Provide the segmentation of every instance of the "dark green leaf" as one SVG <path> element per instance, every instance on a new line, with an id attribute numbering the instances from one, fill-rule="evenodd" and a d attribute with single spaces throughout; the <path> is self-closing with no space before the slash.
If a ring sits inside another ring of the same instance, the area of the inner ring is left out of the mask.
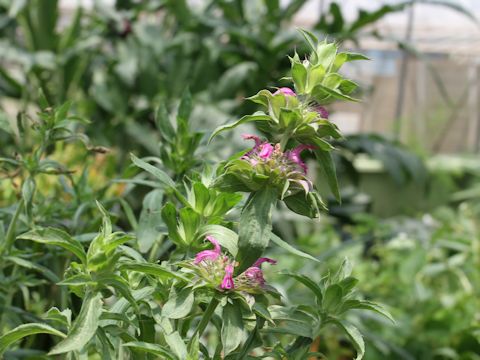
<path id="1" fill-rule="evenodd" d="M 101 293 L 86 292 L 87 293 L 83 301 L 82 307 L 78 316 L 75 320 L 66 338 L 59 343 L 50 351 L 48 355 L 55 355 L 81 349 L 86 345 L 95 334 L 99 323 L 100 315 L 102 311 L 102 297 Z"/>
<path id="2" fill-rule="evenodd" d="M 186 317 L 190 312 L 193 306 L 194 302 L 194 291 L 190 288 L 184 288 L 179 291 L 174 287 L 171 292 L 168 301 L 164 305 L 162 309 L 162 316 L 172 319 L 178 319 Z"/>
<path id="3" fill-rule="evenodd" d="M 227 303 L 223 308 L 221 336 L 221 339 L 225 355 L 227 355 L 233 351 L 241 344 L 243 337 L 243 321 L 241 311 L 241 307 L 231 303 Z"/>
<path id="4" fill-rule="evenodd" d="M 271 220 L 271 214 L 277 200 L 277 191 L 269 187 L 265 188 L 252 194 L 249 198 L 241 214 L 239 228 L 239 238 L 238 245 L 239 249 L 236 260 L 240 263 L 236 270 L 239 274 L 249 267 L 262 255 L 270 240 L 272 227 Z"/>
<path id="5" fill-rule="evenodd" d="M 237 121 L 233 123 L 221 126 L 216 128 L 210 137 L 208 143 L 210 143 L 215 136 L 216 136 L 223 131 L 232 129 L 244 123 L 258 121 L 270 121 L 273 119 L 268 115 L 267 115 L 261 112 L 257 112 L 252 115 L 247 115 L 243 117 Z"/>
<path id="6" fill-rule="evenodd" d="M 12 344 L 21 339 L 27 336 L 42 333 L 46 334 L 50 334 L 58 336 L 65 338 L 66 335 L 52 327 L 46 324 L 38 323 L 30 323 L 21 325 L 7 332 L 0 337 L 0 355 Z"/>
<path id="7" fill-rule="evenodd" d="M 320 261 L 312 256 L 297 249 L 292 246 L 273 233 L 271 235 L 271 240 L 277 245 L 289 252 L 293 254 L 313 261 L 320 262 Z"/>
<path id="8" fill-rule="evenodd" d="M 86 255 L 83 247 L 81 243 L 73 238 L 68 234 L 61 230 L 53 228 L 40 228 L 30 231 L 19 236 L 18 239 L 28 240 L 40 243 L 58 246 L 62 247 L 76 255 L 85 265 L 86 261 Z"/>

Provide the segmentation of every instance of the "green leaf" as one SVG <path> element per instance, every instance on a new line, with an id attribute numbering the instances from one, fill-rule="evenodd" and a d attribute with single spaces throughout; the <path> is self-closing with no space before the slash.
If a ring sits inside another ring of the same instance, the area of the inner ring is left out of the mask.
<path id="1" fill-rule="evenodd" d="M 49 280 L 54 283 L 56 283 L 60 281 L 60 280 L 57 275 L 48 268 L 39 264 L 33 262 L 19 257 L 9 256 L 8 256 L 4 258 L 6 261 L 10 261 L 24 268 L 34 270 L 42 274 Z"/>
<path id="2" fill-rule="evenodd" d="M 163 280 L 175 278 L 183 281 L 187 281 L 189 280 L 177 273 L 175 273 L 157 264 L 147 263 L 124 262 L 119 265 L 119 270 L 127 270 L 134 271 L 158 277 Z"/>
<path id="3" fill-rule="evenodd" d="M 154 189 L 144 197 L 142 210 L 140 215 L 139 224 L 136 231 L 139 246 L 139 250 L 143 253 L 148 252 L 157 239 L 159 238 L 160 234 L 158 230 L 158 225 L 162 223 L 161 208 L 162 210 L 163 191 L 160 189 Z"/>
<path id="4" fill-rule="evenodd" d="M 194 201 L 194 207 L 196 211 L 200 214 L 203 214 L 203 212 L 209 201 L 210 197 L 210 196 L 209 192 L 207 188 L 203 183 L 199 182 L 195 182 L 193 185 Z"/>
<path id="5" fill-rule="evenodd" d="M 186 359 L 188 353 L 187 348 L 183 340 L 178 331 L 174 331 L 174 329 L 171 324 L 170 320 L 164 317 L 161 317 L 160 324 L 164 332 L 165 341 L 166 341 L 170 348 L 176 355 L 180 359 Z"/>
<path id="6" fill-rule="evenodd" d="M 186 317 L 190 312 L 193 306 L 194 302 L 194 291 L 190 288 L 186 287 L 178 292 L 176 288 L 173 288 L 170 294 L 168 301 L 164 305 L 162 309 L 162 316 L 172 319 L 180 319 Z"/>
<path id="7" fill-rule="evenodd" d="M 361 100 L 354 98 L 353 98 L 338 91 L 330 88 L 321 84 L 319 84 L 313 89 L 312 94 L 312 96 L 316 98 L 320 102 L 329 96 L 339 100 L 345 100 L 354 102 L 358 102 Z"/>
<path id="8" fill-rule="evenodd" d="M 331 153 L 316 148 L 315 153 L 316 157 L 320 164 L 320 170 L 325 176 L 330 189 L 338 202 L 341 202 L 341 198 L 338 183 L 335 166 Z M 319 145 L 317 139 L 315 139 L 315 143 L 317 146 Z"/>
<path id="9" fill-rule="evenodd" d="M 308 287 L 315 295 L 317 299 L 317 302 L 321 302 L 323 298 L 322 290 L 319 285 L 318 285 L 312 280 L 308 277 L 304 275 L 300 274 L 297 274 L 289 272 L 282 272 L 282 274 L 294 278 L 294 279 Z"/>
<path id="10" fill-rule="evenodd" d="M 87 293 L 83 301 L 82 307 L 78 316 L 73 323 L 67 337 L 55 346 L 47 355 L 55 355 L 81 349 L 88 343 L 95 334 L 99 323 L 99 319 L 102 311 L 102 297 L 101 293 L 87 292 Z"/>
<path id="11" fill-rule="evenodd" d="M 268 321 L 273 325 L 274 325 L 274 322 L 270 313 L 268 310 L 267 306 L 257 301 L 256 301 L 252 309 L 255 314 L 264 319 Z"/>
<path id="12" fill-rule="evenodd" d="M 180 209 L 179 213 L 180 223 L 179 230 L 187 244 L 191 244 L 194 239 L 195 233 L 196 233 L 201 222 L 201 216 L 193 209 L 189 207 L 185 207 Z"/>
<path id="13" fill-rule="evenodd" d="M 128 347 L 138 351 L 147 353 L 159 356 L 163 359 L 170 359 L 174 360 L 175 356 L 166 348 L 160 345 L 143 342 L 137 341 L 132 341 L 134 342 L 129 342 L 122 345 L 124 347 Z"/>
<path id="14" fill-rule="evenodd" d="M 325 76 L 326 71 L 324 66 L 321 64 L 317 64 L 308 70 L 308 76 L 306 90 L 307 93 L 310 93 L 317 85 L 321 84 L 321 83 Z"/>
<path id="15" fill-rule="evenodd" d="M 69 286 L 88 285 L 92 285 L 97 283 L 92 279 L 93 278 L 89 275 L 85 274 L 76 274 L 69 277 L 68 277 L 62 281 L 58 282 L 57 285 L 64 286 Z"/>
<path id="16" fill-rule="evenodd" d="M 308 31 L 303 29 L 299 29 L 299 31 L 304 37 L 309 45 L 313 51 L 316 51 L 318 40 L 318 38 L 312 33 Z"/>
<path id="17" fill-rule="evenodd" d="M 86 261 L 86 254 L 84 249 L 81 243 L 73 238 L 67 233 L 59 229 L 51 228 L 37 228 L 39 229 L 32 230 L 19 236 L 18 239 L 34 241 L 34 242 L 51 245 L 59 246 L 71 252 L 77 256 L 85 265 Z"/>
<path id="18" fill-rule="evenodd" d="M 330 70 L 330 67 L 333 63 L 335 59 L 337 51 L 337 46 L 333 43 L 320 43 L 317 47 L 316 54 L 318 58 L 318 62 L 328 71 Z"/>
<path id="19" fill-rule="evenodd" d="M 303 94 L 305 91 L 305 89 L 307 81 L 307 71 L 302 63 L 295 61 L 292 60 L 292 69 L 291 67 L 292 78 L 295 86 L 295 90 L 297 94 Z"/>
<path id="20" fill-rule="evenodd" d="M 365 351 L 365 346 L 363 338 L 361 334 L 357 328 L 348 322 L 344 320 L 338 319 L 331 320 L 338 326 L 343 329 L 349 338 L 352 342 L 357 352 L 357 356 L 356 356 L 355 360 L 360 360 L 363 358 Z"/>
<path id="21" fill-rule="evenodd" d="M 267 186 L 263 189 L 251 194 L 241 213 L 239 227 L 239 239 L 238 244 L 239 250 L 236 259 L 240 264 L 236 269 L 237 273 L 241 273 L 255 262 L 262 255 L 270 240 L 272 227 L 271 220 L 272 209 L 275 205 L 277 200 L 277 191 Z"/>
<path id="22" fill-rule="evenodd" d="M 168 229 L 168 233 L 170 240 L 178 245 L 186 245 L 185 240 L 180 236 L 179 231 L 177 224 L 177 211 L 175 206 L 172 202 L 167 202 L 163 207 L 161 211 L 161 215 L 163 220 L 167 226 Z"/>
<path id="23" fill-rule="evenodd" d="M 133 154 L 131 154 L 131 158 L 133 162 L 136 166 L 141 168 L 149 173 L 158 179 L 164 185 L 171 188 L 175 188 L 175 183 L 165 172 L 154 166 L 138 158 Z"/>
<path id="24" fill-rule="evenodd" d="M 223 226 L 219 225 L 206 225 L 199 229 L 198 236 L 203 239 L 205 236 L 210 235 L 216 238 L 220 245 L 228 250 L 231 255 L 236 256 L 238 252 L 238 235 L 233 231 Z"/>
<path id="25" fill-rule="evenodd" d="M 314 218 L 319 217 L 320 214 L 318 210 L 318 205 L 314 201 L 316 202 L 316 198 L 309 195 L 313 195 L 310 193 L 306 196 L 301 192 L 284 198 L 283 200 L 286 206 L 292 211 L 303 216 L 306 216 L 310 218 Z"/>
<path id="26" fill-rule="evenodd" d="M 363 309 L 372 311 L 376 312 L 381 315 L 388 319 L 394 324 L 396 324 L 395 320 L 389 312 L 381 305 L 377 303 L 366 300 L 357 300 L 351 299 L 353 300 L 347 300 L 342 306 L 342 310 L 345 311 L 349 309 Z"/>
<path id="27" fill-rule="evenodd" d="M 192 99 L 190 91 L 186 89 L 183 94 L 179 107 L 177 117 L 177 126 L 180 128 L 187 128 L 188 124 L 188 120 L 190 116 L 192 109 Z"/>
<path id="28" fill-rule="evenodd" d="M 54 335 L 59 336 L 65 338 L 66 336 L 65 334 L 46 324 L 38 323 L 30 323 L 26 324 L 23 324 L 7 332 L 0 337 L 0 355 L 11 345 L 17 341 L 27 336 L 41 333 Z"/>
<path id="29" fill-rule="evenodd" d="M 173 127 L 170 121 L 168 112 L 166 107 L 164 103 L 161 103 L 158 107 L 156 111 L 155 117 L 156 125 L 158 129 L 161 133 L 162 137 L 168 141 L 173 141 L 176 135 Z"/>
<path id="30" fill-rule="evenodd" d="M 241 312 L 240 308 L 242 307 L 227 302 L 227 304 L 223 308 L 222 324 L 221 335 L 221 339 L 225 355 L 227 355 L 233 351 L 241 344 L 243 337 L 243 321 Z"/>
<path id="31" fill-rule="evenodd" d="M 271 235 L 271 239 L 274 243 L 282 248 L 287 251 L 295 255 L 311 260 L 316 262 L 320 262 L 319 260 L 312 256 L 295 248 L 289 244 L 273 233 Z"/>
<path id="32" fill-rule="evenodd" d="M 262 112 L 257 112 L 252 115 L 248 115 L 244 116 L 240 119 L 233 123 L 217 127 L 212 134 L 209 139 L 208 142 L 209 144 L 211 142 L 213 138 L 223 131 L 232 129 L 244 123 L 258 121 L 269 121 L 273 119 L 268 115 Z"/>
<path id="33" fill-rule="evenodd" d="M 343 290 L 341 286 L 337 284 L 332 284 L 326 289 L 322 303 L 322 308 L 328 313 L 336 312 L 336 311 L 341 304 L 343 295 Z"/>

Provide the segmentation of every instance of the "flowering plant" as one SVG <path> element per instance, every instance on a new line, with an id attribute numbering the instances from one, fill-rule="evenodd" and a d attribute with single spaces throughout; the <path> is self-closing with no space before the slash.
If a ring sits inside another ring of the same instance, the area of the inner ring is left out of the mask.
<path id="1" fill-rule="evenodd" d="M 235 123 L 217 128 L 211 137 L 246 122 L 255 122 L 264 135 L 244 135 L 244 139 L 254 142 L 252 147 L 218 166 L 216 171 L 191 172 L 181 187 L 162 169 L 132 155 L 133 163 L 158 180 L 128 179 L 132 182 L 155 187 L 146 197 L 136 236 L 115 230 L 109 213 L 97 202 L 102 218 L 101 232 L 82 241 L 60 229 L 36 226 L 20 235 L 16 240 L 63 248 L 70 253 L 64 279 L 57 284 L 83 300 L 73 321 L 71 309 L 52 308 L 44 317 L 45 323 L 23 324 L 0 336 L 0 354 L 22 337 L 43 332 L 62 338 L 48 353 L 78 359 L 92 355 L 106 359 L 249 359 L 253 358 L 304 359 L 318 355 L 311 343 L 332 323 L 344 331 L 361 360 L 365 350 L 363 338 L 357 328 L 344 317 L 349 309 L 371 310 L 390 318 L 384 309 L 373 302 L 354 298 L 353 289 L 357 280 L 352 277 L 350 264 L 346 260 L 337 273 L 325 275 L 319 283 L 299 273 L 284 271 L 280 276 L 298 281 L 312 292 L 312 304 L 292 304 L 286 294 L 277 291 L 261 265 L 275 265 L 278 261 L 264 256 L 271 242 L 295 255 L 314 261 L 319 261 L 281 239 L 272 232 L 272 213 L 280 199 L 295 213 L 316 218 L 324 207 L 302 154 L 313 151 L 337 198 L 338 190 L 328 139 L 341 137 L 339 131 L 328 119 L 328 113 L 324 106 L 335 99 L 354 100 L 349 95 L 357 86 L 337 73 L 343 62 L 365 58 L 361 55 L 338 52 L 337 45 L 318 41 L 311 33 L 303 32 L 312 50 L 308 59 L 301 61 L 297 55 L 291 58 L 294 89 L 282 87 L 274 91 L 263 90 L 250 99 L 264 107 L 264 111 L 244 117 Z M 190 130 L 188 119 L 191 111 L 191 97 L 187 93 L 180 102 L 175 129 L 164 107 L 157 112 L 157 125 L 171 151 L 161 151 L 161 159 L 152 158 L 182 177 L 189 167 L 198 164 L 193 157 L 199 145 L 199 134 Z M 8 255 L 16 252 L 14 244 L 9 240 Z M 176 144 L 181 144 L 179 153 L 171 154 Z M 243 203 L 243 192 L 249 195 Z M 239 208 L 239 219 L 233 217 Z"/>

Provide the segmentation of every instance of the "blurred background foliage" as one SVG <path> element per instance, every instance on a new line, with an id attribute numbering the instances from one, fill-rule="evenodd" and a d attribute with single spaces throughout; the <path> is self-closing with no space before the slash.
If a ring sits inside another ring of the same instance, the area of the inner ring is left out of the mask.
<path id="1" fill-rule="evenodd" d="M 175 179 L 246 147 L 236 137 L 214 141 L 213 152 L 206 153 L 206 139 L 213 128 L 256 108 L 243 99 L 263 88 L 286 85 L 272 82 L 286 74 L 291 64 L 285 55 L 295 49 L 302 58 L 306 51 L 292 22 L 307 0 L 216 0 L 191 3 L 185 0 L 159 0 L 143 1 L 117 0 L 112 7 L 97 0 L 91 8 L 74 7 L 65 12 L 57 0 L 1 0 L 0 9 L 0 234 L 7 239 L 35 224 L 62 227 L 87 242 L 101 221 L 94 202 L 99 199 L 113 214 L 116 228 L 134 232 L 139 223 L 149 224 L 151 232 L 136 234 L 141 237 L 158 237 L 165 227 L 158 213 L 162 203 L 151 182 L 131 166 L 129 153 L 152 157 Z M 337 148 L 335 159 L 342 190 L 342 205 L 329 198 L 330 213 L 312 225 L 297 217 L 280 213 L 275 220 L 274 229 L 286 241 L 322 260 L 322 266 L 280 253 L 275 254 L 283 268 L 296 268 L 316 280 L 329 268 L 338 266 L 346 255 L 354 265 L 354 275 L 360 279 L 360 296 L 385 303 L 398 321 L 394 326 L 373 315 L 352 319 L 367 337 L 366 359 L 480 359 L 480 227 L 480 193 L 478 186 L 480 167 L 475 160 L 420 155 L 398 141 L 376 134 L 353 134 L 332 143 Z M 2 299 L 15 297 L 17 306 L 1 307 L 0 326 L 12 327 L 32 318 L 36 319 L 54 303 L 65 303 L 65 294 L 36 275 L 46 269 L 31 267 L 29 278 L 16 279 L 15 274 L 0 279 Z M 315 33 L 354 46 L 366 34 L 384 38 L 369 27 L 391 13 L 408 10 L 416 1 L 379 5 L 377 10 L 359 12 L 352 22 L 344 18 L 341 1 L 334 1 L 319 16 L 312 28 Z M 323 352 L 333 359 L 349 359 L 354 353 L 339 333 L 330 332 L 313 343 L 313 351 Z M 175 120 L 181 96 L 193 104 L 188 127 L 165 128 L 163 118 Z M 54 254 L 27 253 L 17 254 L 17 265 L 33 260 L 48 267 Z M 308 302 L 310 294 L 298 291 L 294 282 L 274 284 L 284 293 Z M 424 1 L 447 7 L 473 20 L 468 11 L 454 2 Z M 400 49 L 415 53 L 414 47 L 403 41 L 385 38 Z M 20 218 L 15 230 L 8 227 L 14 217 Z M 61 275 L 61 264 L 53 263 L 52 271 Z M 319 167 L 310 159 L 312 171 Z"/>

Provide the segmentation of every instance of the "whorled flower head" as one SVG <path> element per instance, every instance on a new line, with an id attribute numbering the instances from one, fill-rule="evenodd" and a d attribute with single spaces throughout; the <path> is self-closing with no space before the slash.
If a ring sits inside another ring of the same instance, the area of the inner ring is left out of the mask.
<path id="1" fill-rule="evenodd" d="M 274 160 L 274 163 L 270 165 L 276 165 L 283 171 L 295 171 L 302 170 L 305 175 L 307 172 L 307 168 L 300 156 L 301 152 L 305 150 L 312 150 L 316 148 L 311 145 L 306 145 L 302 144 L 291 150 L 284 152 L 280 151 L 280 145 L 278 144 L 273 145 L 267 142 L 262 142 L 259 137 L 252 135 L 243 135 L 243 139 L 250 139 L 255 141 L 255 146 L 249 151 L 242 156 L 242 159 L 250 162 L 254 166 L 262 162 L 267 163 L 267 161 Z"/>
<path id="2" fill-rule="evenodd" d="M 262 140 L 258 137 L 254 135 L 244 135 L 243 138 L 249 140 L 254 140 L 255 144 L 253 148 L 242 156 L 241 159 L 250 163 L 257 174 L 264 176 L 270 176 L 275 173 L 276 180 L 280 183 L 288 179 L 292 185 L 299 185 L 298 189 L 302 189 L 307 193 L 313 189 L 313 185 L 311 181 L 307 176 L 307 167 L 300 155 L 304 150 L 313 150 L 315 146 L 301 144 L 293 149 L 282 152 L 279 144 L 272 145 L 271 143 Z"/>
<path id="3" fill-rule="evenodd" d="M 268 258 L 260 258 L 250 267 L 244 272 L 236 277 L 234 277 L 234 273 L 235 261 L 227 256 L 222 254 L 220 245 L 216 239 L 210 235 L 205 238 L 214 245 L 214 250 L 205 250 L 197 253 L 193 262 L 194 267 L 192 267 L 202 278 L 212 285 L 223 291 L 235 290 L 244 291 L 248 293 L 260 293 L 266 284 L 261 268 L 261 264 L 265 262 L 276 265 L 276 261 Z"/>
<path id="4" fill-rule="evenodd" d="M 245 289 L 258 290 L 264 288 L 266 283 L 263 274 L 261 267 L 261 263 L 267 262 L 273 265 L 277 263 L 275 260 L 268 258 L 263 257 L 258 259 L 255 263 L 236 278 L 236 284 L 238 289 Z"/>

